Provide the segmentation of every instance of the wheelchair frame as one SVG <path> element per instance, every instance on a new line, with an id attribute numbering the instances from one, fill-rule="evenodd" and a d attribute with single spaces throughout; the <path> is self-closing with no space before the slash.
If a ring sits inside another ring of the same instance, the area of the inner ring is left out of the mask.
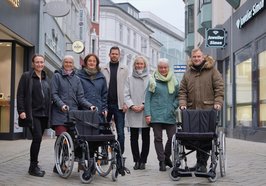
<path id="1" fill-rule="evenodd" d="M 115 181 L 117 180 L 118 174 L 125 175 L 125 173 L 130 173 L 128 169 L 124 167 L 125 160 L 122 156 L 119 142 L 115 140 L 115 136 L 110 128 L 110 124 L 108 123 L 99 124 L 98 129 L 103 133 L 98 135 L 80 135 L 76 127 L 77 122 L 73 121 L 65 123 L 70 126 L 68 132 L 64 132 L 59 136 L 57 137 L 54 148 L 55 154 L 55 165 L 59 175 L 64 178 L 68 178 L 71 174 L 73 170 L 74 162 L 78 162 L 78 170 L 80 178 L 83 183 L 91 183 L 97 170 L 99 175 L 105 177 L 112 171 L 112 180 Z M 90 124 L 85 122 L 87 124 L 87 127 L 96 127 L 94 126 L 88 126 Z M 92 152 L 91 150 L 96 150 Z"/>
<path id="2" fill-rule="evenodd" d="M 195 177 L 206 177 L 211 182 L 216 182 L 217 178 L 216 170 L 218 162 L 220 167 L 220 174 L 223 178 L 226 174 L 226 170 L 227 166 L 226 161 L 226 142 L 225 137 L 224 130 L 220 123 L 220 112 L 216 110 L 216 121 L 215 126 L 216 124 L 215 133 L 211 141 L 211 148 L 210 153 L 202 149 L 198 146 L 191 145 L 189 146 L 193 148 L 186 148 L 186 144 L 183 144 L 182 138 L 178 137 L 177 133 L 182 133 L 182 125 L 183 125 L 181 117 L 181 112 L 183 111 L 178 111 L 177 116 L 177 130 L 176 134 L 172 138 L 172 156 L 173 166 L 170 171 L 170 178 L 174 181 L 178 181 L 182 177 L 192 177 L 194 172 Z M 211 161 L 209 171 L 206 173 L 197 172 L 194 170 L 188 167 L 187 162 L 187 156 L 198 149 L 211 157 Z M 186 137 L 195 136 L 195 134 L 190 134 Z M 188 139 L 191 141 L 193 139 Z"/>

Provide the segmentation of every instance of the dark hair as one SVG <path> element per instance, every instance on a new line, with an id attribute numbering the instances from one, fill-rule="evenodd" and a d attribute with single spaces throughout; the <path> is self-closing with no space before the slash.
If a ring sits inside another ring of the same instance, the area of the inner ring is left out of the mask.
<path id="1" fill-rule="evenodd" d="M 114 46 L 110 48 L 109 54 L 111 54 L 111 51 L 114 50 L 118 50 L 120 54 L 120 51 L 119 47 L 115 46 Z"/>
<path id="2" fill-rule="evenodd" d="M 42 57 L 44 60 L 45 58 L 43 55 L 39 54 L 34 54 L 32 57 L 32 62 L 34 62 L 35 58 L 38 57 Z"/>
<path id="3" fill-rule="evenodd" d="M 93 56 L 94 58 L 95 56 L 96 62 L 96 68 L 99 72 L 100 70 L 100 69 L 99 65 L 100 61 L 97 55 L 93 54 L 88 54 L 84 59 L 84 65 L 83 63 L 82 68 L 86 67 L 87 63 L 89 58 Z"/>

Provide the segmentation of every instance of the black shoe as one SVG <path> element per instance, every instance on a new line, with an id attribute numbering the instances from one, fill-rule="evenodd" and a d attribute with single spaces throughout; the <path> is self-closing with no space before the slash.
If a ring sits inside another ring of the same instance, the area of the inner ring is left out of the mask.
<path id="1" fill-rule="evenodd" d="M 135 164 L 133 168 L 135 170 L 140 169 L 140 165 L 139 162 L 135 162 Z"/>
<path id="2" fill-rule="evenodd" d="M 165 161 L 160 161 L 159 163 L 160 169 L 159 167 L 159 171 L 166 171 L 166 166 Z"/>
<path id="3" fill-rule="evenodd" d="M 207 173 L 207 169 L 206 166 L 202 165 L 198 165 L 196 171 L 196 172 Z"/>
<path id="4" fill-rule="evenodd" d="M 140 163 L 139 168 L 140 170 L 144 170 L 145 168 L 145 163 Z"/>
<path id="5" fill-rule="evenodd" d="M 196 171 L 198 166 L 197 162 L 193 167 L 189 167 L 189 171 Z"/>
<path id="6" fill-rule="evenodd" d="M 55 165 L 54 164 L 53 171 L 54 173 L 59 174 L 57 169 Z"/>
<path id="7" fill-rule="evenodd" d="M 33 176 L 42 177 L 45 175 L 45 171 L 41 170 L 39 166 L 35 163 L 31 164 L 33 163 L 31 163 L 28 173 Z"/>
<path id="8" fill-rule="evenodd" d="M 171 169 L 173 167 L 172 160 L 171 162 L 170 158 L 165 158 L 165 165 L 170 167 Z"/>

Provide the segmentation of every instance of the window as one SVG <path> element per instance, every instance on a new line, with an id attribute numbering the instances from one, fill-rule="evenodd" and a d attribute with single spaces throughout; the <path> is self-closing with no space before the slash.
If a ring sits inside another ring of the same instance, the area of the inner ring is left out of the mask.
<path id="1" fill-rule="evenodd" d="M 127 45 L 130 46 L 131 34 L 131 32 L 129 28 L 127 30 Z"/>
<path id="2" fill-rule="evenodd" d="M 123 25 L 121 24 L 119 25 L 120 37 L 119 35 L 120 39 L 120 42 L 124 43 L 123 42 Z"/>
<path id="3" fill-rule="evenodd" d="M 236 73 L 235 77 L 236 81 L 236 121 L 237 121 L 236 125 L 241 126 L 249 127 L 252 126 L 252 62 L 251 58 L 247 58 L 250 56 L 250 52 L 249 48 L 243 51 L 237 55 L 236 56 Z"/>
<path id="4" fill-rule="evenodd" d="M 146 54 L 147 50 L 147 40 L 145 38 L 141 37 L 141 52 L 145 54 Z"/>
<path id="5" fill-rule="evenodd" d="M 264 51 L 260 53 L 258 57 L 258 61 L 259 79 L 259 111 L 260 109 L 259 118 L 260 116 L 259 123 L 259 127 L 266 127 L 266 114 L 265 116 L 266 110 L 266 74 L 266 51 Z"/>
<path id="6" fill-rule="evenodd" d="M 133 34 L 133 48 L 137 49 L 136 48 L 137 44 L 137 36 L 135 31 Z"/>
<path id="7" fill-rule="evenodd" d="M 98 0 L 93 0 L 92 3 L 92 21 L 94 22 L 98 22 Z"/>
<path id="8" fill-rule="evenodd" d="M 186 26 L 186 28 L 187 34 L 195 32 L 194 31 L 194 5 L 192 5 L 194 4 L 190 5 L 189 4 L 188 9 L 186 13 L 187 18 L 186 19 L 188 23 Z"/>

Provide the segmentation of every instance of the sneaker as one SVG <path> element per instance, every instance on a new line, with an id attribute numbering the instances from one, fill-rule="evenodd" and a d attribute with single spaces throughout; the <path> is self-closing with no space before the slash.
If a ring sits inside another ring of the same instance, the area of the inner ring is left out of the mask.
<path id="1" fill-rule="evenodd" d="M 171 169 L 173 167 L 172 160 L 171 162 L 170 158 L 165 158 L 165 165 L 170 167 Z"/>
<path id="2" fill-rule="evenodd" d="M 198 165 L 197 170 L 196 168 L 196 172 L 206 173 L 207 171 L 207 170 L 206 166 L 202 165 Z"/>
<path id="3" fill-rule="evenodd" d="M 159 164 L 159 171 L 166 171 L 166 166 L 165 161 L 160 161 Z"/>

